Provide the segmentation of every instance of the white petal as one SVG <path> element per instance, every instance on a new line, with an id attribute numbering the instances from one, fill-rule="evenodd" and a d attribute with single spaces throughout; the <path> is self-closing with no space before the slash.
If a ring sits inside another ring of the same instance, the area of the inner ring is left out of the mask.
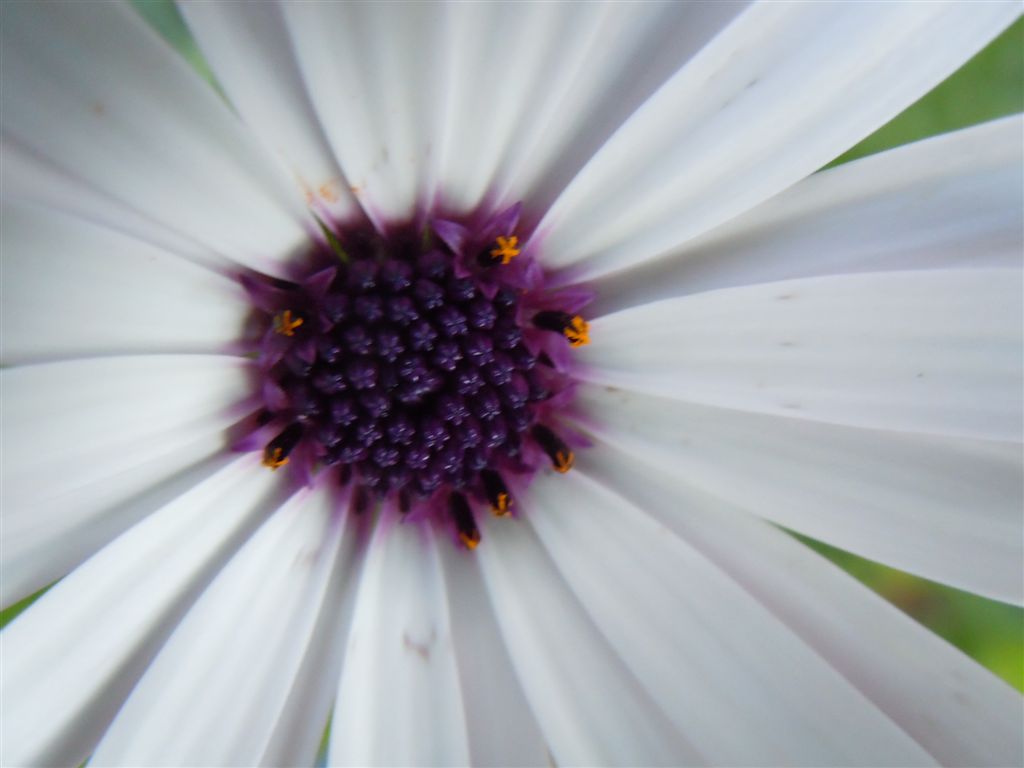
<path id="1" fill-rule="evenodd" d="M 553 267 L 575 266 L 573 278 L 588 279 L 650 259 L 738 215 L 807 176 L 902 111 L 955 70 L 1014 20 L 1020 10 L 1011 3 L 765 3 L 754 5 L 710 43 L 633 115 L 577 176 L 546 216 L 539 232 L 546 262 Z"/>
<path id="2" fill-rule="evenodd" d="M 641 687 L 606 640 L 600 628 L 592 622 L 527 525 L 519 521 L 488 521 L 483 526 L 483 541 L 476 551 L 499 625 L 523 689 L 552 752 L 552 765 L 621 765 L 670 766 L 704 764 L 707 760 L 681 736 L 659 707 Z"/>
<path id="3" fill-rule="evenodd" d="M 264 752 L 309 644 L 330 581 L 341 575 L 337 562 L 345 526 L 331 494 L 303 490 L 278 509 L 227 565 L 193 607 L 141 679 L 102 740 L 93 758 L 97 765 L 151 766 L 216 765 L 252 766 Z"/>
<path id="4" fill-rule="evenodd" d="M 990 270 L 894 272 L 823 277 L 728 289 L 652 303 L 602 317 L 591 323 L 591 345 L 581 350 L 582 376 L 589 380 L 681 400 L 857 426 L 1002 440 L 1020 440 L 1022 424 L 1022 299 L 1020 270 Z"/>
<path id="5" fill-rule="evenodd" d="M 1017 603 L 1024 601 L 1020 575 L 1024 559 L 1020 445 L 841 427 L 802 420 L 732 411 L 586 386 L 579 393 L 579 404 L 590 413 L 586 428 L 612 444 L 714 496 L 770 520 L 836 546 L 907 571 L 988 596 Z"/>
<path id="6" fill-rule="evenodd" d="M 1024 759 L 1024 733 L 1019 726 L 1024 718 L 1024 700 L 1015 690 L 805 546 L 779 530 L 695 489 L 676 472 L 657 473 L 636 460 L 635 455 L 599 446 L 581 452 L 577 466 L 624 495 L 708 557 L 782 621 L 871 700 L 943 765 L 988 766 L 1020 765 Z"/>
<path id="7" fill-rule="evenodd" d="M 254 457 L 245 457 L 228 466 L 218 460 L 219 471 L 121 535 L 50 590 L 3 631 L 4 765 L 79 765 L 86 759 L 134 684 L 182 614 L 260 518 L 270 490 L 271 474 L 261 469 Z"/>
<path id="8" fill-rule="evenodd" d="M 469 744 L 469 764 L 476 766 L 539 766 L 549 763 L 546 744 L 517 679 L 484 585 L 476 554 L 442 543 L 440 547 L 446 578 L 454 647 L 460 677 Z"/>
<path id="9" fill-rule="evenodd" d="M 339 570 L 328 584 L 321 612 L 300 668 L 295 674 L 292 689 L 264 752 L 257 763 L 264 766 L 306 766 L 323 765 L 317 762 L 320 746 L 336 696 L 345 652 L 345 640 L 349 633 L 359 588 L 359 574 L 365 559 L 367 538 L 365 532 L 358 527 L 344 536 L 339 557 Z M 350 520 L 345 524 L 350 527 L 355 523 Z"/>
<path id="10" fill-rule="evenodd" d="M 751 211 L 682 246 L 668 256 L 606 277 L 593 286 L 599 296 L 589 310 L 599 315 L 642 303 L 720 288 L 828 274 L 897 270 L 1019 267 L 1024 244 L 1024 185 L 1021 178 L 1024 126 L 1017 116 L 922 141 L 815 174 Z"/>
<path id="11" fill-rule="evenodd" d="M 415 524 L 378 524 L 362 573 L 330 735 L 329 765 L 467 765 L 469 760 L 465 718 L 453 648 L 444 583 L 434 532 Z"/>
<path id="12" fill-rule="evenodd" d="M 635 507 L 577 471 L 562 477 L 545 474 L 530 486 L 528 520 L 572 590 L 617 653 L 685 737 L 713 765 L 932 765 L 931 758 L 816 654 L 707 559 Z"/>
<path id="13" fill-rule="evenodd" d="M 51 583 L 126 527 L 154 509 L 188 482 L 187 469 L 225 447 L 224 429 L 240 416 L 236 406 L 247 396 L 249 364 L 241 358 L 169 355 L 165 356 L 90 359 L 1 370 L 4 473 L 1 507 L 4 531 L 2 598 L 4 606 Z"/>
<path id="14" fill-rule="evenodd" d="M 610 3 L 494 3 L 457 4 L 446 28 L 444 90 L 434 109 L 442 114 L 439 171 L 444 203 L 457 208 L 469 208 L 494 193 L 500 208 L 520 200 L 527 202 L 527 217 L 544 211 L 575 173 L 618 126 L 697 49 L 743 7 L 742 3 L 705 5 L 699 8 L 679 3 L 614 4 Z"/>
<path id="15" fill-rule="evenodd" d="M 281 259 L 306 239 L 300 196 L 271 167 L 215 92 L 143 22 L 130 5 L 117 3 L 3 3 L 2 29 L 4 110 L 0 119 L 5 140 L 23 153 L 44 159 L 51 169 L 99 200 L 96 205 L 72 199 L 73 210 L 106 213 L 105 220 L 118 227 L 110 214 L 122 210 L 132 222 L 143 216 L 158 240 L 162 229 L 194 243 L 195 257 L 214 261 L 219 255 L 267 271 L 280 271 Z M 5 194 L 18 197 L 20 192 L 5 179 Z M 32 196 L 53 186 L 26 190 Z M 60 207 L 63 197 L 44 201 Z"/>
<path id="16" fill-rule="evenodd" d="M 488 66 L 512 68 L 519 87 L 513 99 L 506 89 L 496 90 L 486 78 L 468 82 L 465 88 L 478 88 L 465 114 L 452 123 L 461 140 L 472 139 L 469 130 L 488 137 L 495 128 L 509 131 L 508 146 L 500 156 L 501 164 L 495 173 L 496 196 L 508 205 L 522 199 L 531 213 L 542 214 L 586 163 L 633 112 L 748 5 L 744 2 L 691 4 L 670 1 L 635 3 L 541 3 L 522 6 L 509 26 L 494 28 L 497 35 L 509 29 L 507 39 L 529 41 L 509 57 L 484 57 Z M 466 177 L 479 159 L 467 158 Z M 492 100 L 493 108 L 481 110 L 475 105 Z M 528 20 L 526 7 L 536 15 Z M 464 157 L 456 152 L 455 162 Z"/>
<path id="17" fill-rule="evenodd" d="M 534 209 L 542 210 L 620 123 L 743 5 L 723 4 L 695 9 L 676 3 L 652 3 L 639 7 L 575 3 L 470 3 L 439 5 L 397 2 L 384 4 L 297 4 L 286 7 L 296 59 L 300 60 L 316 110 L 354 189 L 376 219 L 408 215 L 417 197 L 428 204 L 436 195 L 444 209 L 468 209 L 495 192 L 510 203 L 528 196 Z"/>
<path id="18" fill-rule="evenodd" d="M 375 221 L 410 217 L 427 182 L 432 153 L 437 152 L 435 126 L 440 78 L 441 56 L 449 44 L 441 31 L 449 15 L 462 10 L 422 3 L 293 3 L 283 7 L 303 79 L 325 135 L 357 198 Z"/>
<path id="19" fill-rule="evenodd" d="M 141 211 L 129 208 L 114 196 L 98 188 L 83 178 L 72 175 L 44 157 L 4 135 L 0 137 L 0 162 L 4 170 L 4 183 L 0 190 L 0 198 L 36 206 L 51 214 L 59 213 L 74 216 L 128 235 L 217 270 L 225 271 L 234 265 L 190 238 L 186 233 L 180 233 L 156 222 Z"/>
<path id="20" fill-rule="evenodd" d="M 550 55 L 560 36 L 577 33 L 584 36 L 596 9 L 592 4 L 541 3 L 453 3 L 445 30 L 443 90 L 435 108 L 441 112 L 438 147 L 440 184 L 443 204 L 465 210 L 480 203 L 493 185 L 498 164 L 507 151 L 519 125 L 528 120 L 536 86 L 553 69 Z"/>
<path id="21" fill-rule="evenodd" d="M 336 219 L 349 219 L 357 208 L 349 186 L 337 163 L 312 104 L 296 60 L 291 37 L 285 24 L 281 5 L 274 3 L 229 3 L 195 2 L 181 4 L 181 10 L 224 91 L 251 131 L 273 152 L 280 156 L 286 172 L 306 194 L 307 200 Z"/>
<path id="22" fill-rule="evenodd" d="M 138 240 L 77 218 L 4 202 L 2 241 L 4 279 L 0 291 L 2 302 L 2 363 L 7 365 L 54 358 L 119 354 L 227 351 L 239 336 L 248 307 L 237 285 L 219 275 Z"/>

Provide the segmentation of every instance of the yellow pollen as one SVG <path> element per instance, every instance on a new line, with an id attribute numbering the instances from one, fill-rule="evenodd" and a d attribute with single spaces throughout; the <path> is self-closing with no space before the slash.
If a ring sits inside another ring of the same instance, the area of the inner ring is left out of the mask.
<path id="1" fill-rule="evenodd" d="M 496 502 L 491 507 L 492 513 L 497 517 L 501 517 L 507 515 L 511 506 L 511 500 L 508 494 L 502 492 L 497 495 Z"/>
<path id="2" fill-rule="evenodd" d="M 572 468 L 574 461 L 574 455 L 572 451 L 565 452 L 563 451 L 558 451 L 555 455 L 553 465 L 556 470 L 560 473 L 566 473 Z"/>
<path id="3" fill-rule="evenodd" d="M 479 533 L 475 531 L 471 534 L 459 531 L 459 538 L 463 545 L 469 550 L 474 550 L 479 543 L 480 539 Z"/>
<path id="4" fill-rule="evenodd" d="M 573 348 L 589 344 L 589 325 L 580 315 L 575 315 L 571 320 L 569 325 L 563 330 L 563 334 L 568 340 Z"/>
<path id="5" fill-rule="evenodd" d="M 274 317 L 274 328 L 277 333 L 290 337 L 294 335 L 294 331 L 303 324 L 304 320 L 300 317 L 293 317 L 291 310 L 285 310 Z"/>
<path id="6" fill-rule="evenodd" d="M 502 265 L 508 265 L 512 259 L 520 254 L 520 250 L 516 247 L 518 243 L 518 237 L 513 235 L 506 237 L 500 236 L 496 237 L 497 247 L 490 251 L 491 256 L 497 259 L 500 258 Z"/>
<path id="7" fill-rule="evenodd" d="M 275 470 L 285 465 L 289 462 L 289 457 L 282 456 L 283 452 L 282 448 L 276 447 L 271 451 L 268 449 L 264 454 L 262 464 L 270 469 Z"/>

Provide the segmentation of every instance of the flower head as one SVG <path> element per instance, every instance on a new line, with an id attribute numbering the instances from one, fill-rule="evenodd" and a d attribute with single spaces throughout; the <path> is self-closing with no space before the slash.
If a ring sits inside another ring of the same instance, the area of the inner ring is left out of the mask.
<path id="1" fill-rule="evenodd" d="M 776 528 L 776 523 L 906 570 L 1009 602 L 1021 602 L 1021 119 L 1009 118 L 820 173 L 814 172 L 937 84 L 1019 15 L 1014 3 L 379 3 L 191 3 L 181 6 L 227 100 L 223 100 L 121 3 L 3 3 L 3 321 L 3 604 L 56 584 L 3 632 L 1 763 L 16 765 L 311 765 L 328 722 L 331 764 L 442 765 L 842 765 L 1019 764 L 1021 697 Z"/>

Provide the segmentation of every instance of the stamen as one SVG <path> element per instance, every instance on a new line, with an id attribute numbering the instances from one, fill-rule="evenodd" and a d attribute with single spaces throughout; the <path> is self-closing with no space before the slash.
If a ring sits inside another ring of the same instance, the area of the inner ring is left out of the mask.
<path id="1" fill-rule="evenodd" d="M 265 446 L 262 464 L 270 469 L 275 470 L 289 463 L 289 456 L 304 435 L 304 428 L 299 424 L 293 423 Z"/>
<path id="2" fill-rule="evenodd" d="M 459 539 L 467 549 L 474 550 L 479 543 L 481 537 L 466 498 L 460 493 L 451 493 L 450 502 L 450 511 L 458 532 Z"/>
<path id="3" fill-rule="evenodd" d="M 297 328 L 303 325 L 303 318 L 296 316 L 293 317 L 291 310 L 285 310 L 274 317 L 274 328 L 277 333 L 290 337 L 294 336 L 294 333 Z"/>
<path id="4" fill-rule="evenodd" d="M 507 237 L 499 236 L 495 239 L 498 247 L 491 250 L 490 254 L 494 261 L 499 261 L 503 265 L 509 264 L 511 260 L 520 254 L 520 249 L 517 247 L 518 243 L 518 236 L 512 235 Z"/>
<path id="5" fill-rule="evenodd" d="M 486 495 L 490 504 L 492 513 L 497 517 L 502 517 L 508 515 L 512 505 L 512 499 L 500 475 L 492 470 L 483 470 L 480 475 Z"/>
<path id="6" fill-rule="evenodd" d="M 574 455 L 565 442 L 546 426 L 538 424 L 533 427 L 531 433 L 533 437 L 549 457 L 555 470 L 564 474 L 572 468 L 574 461 Z"/>
<path id="7" fill-rule="evenodd" d="M 279 447 L 271 449 L 269 446 L 265 449 L 264 457 L 261 464 L 271 469 L 275 470 L 287 464 L 290 461 L 288 457 L 283 456 L 283 450 Z"/>
<path id="8" fill-rule="evenodd" d="M 589 324 L 579 315 L 573 315 L 560 311 L 547 310 L 536 313 L 533 318 L 533 324 L 540 329 L 561 333 L 569 342 L 572 347 L 579 347 L 589 343 Z"/>
<path id="9" fill-rule="evenodd" d="M 589 343 L 589 325 L 580 315 L 574 315 L 568 328 L 563 329 L 563 334 L 569 341 L 572 347 L 579 347 Z"/>

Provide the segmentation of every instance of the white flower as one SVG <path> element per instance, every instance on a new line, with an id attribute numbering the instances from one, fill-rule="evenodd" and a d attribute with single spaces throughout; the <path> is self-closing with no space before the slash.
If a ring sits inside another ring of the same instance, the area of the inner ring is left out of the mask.
<path id="1" fill-rule="evenodd" d="M 769 523 L 773 522 L 913 573 L 1013 603 L 1021 603 L 1021 119 L 1005 119 L 816 174 L 816 170 L 922 96 L 1015 19 L 1019 3 L 332 4 L 198 3 L 183 9 L 234 110 L 119 3 L 3 3 L 3 604 L 59 582 L 2 633 L 2 764 L 191 765 L 310 765 L 329 717 L 331 763 L 473 765 L 1020 765 L 1022 699 L 1019 695 Z M 521 199 L 531 214 L 532 248 L 552 284 L 593 288 L 590 346 L 571 351 L 577 396 L 562 418 L 592 441 L 565 476 L 541 470 L 519 497 L 520 519 L 483 520 L 483 543 L 472 553 L 453 546 L 429 525 L 346 513 L 321 482 L 290 495 L 280 474 L 226 448 L 255 368 L 236 344 L 250 305 L 233 276 L 240 266 L 282 277 L 323 221 L 347 221 L 360 210 L 380 226 L 419 210 L 498 210 Z"/>

